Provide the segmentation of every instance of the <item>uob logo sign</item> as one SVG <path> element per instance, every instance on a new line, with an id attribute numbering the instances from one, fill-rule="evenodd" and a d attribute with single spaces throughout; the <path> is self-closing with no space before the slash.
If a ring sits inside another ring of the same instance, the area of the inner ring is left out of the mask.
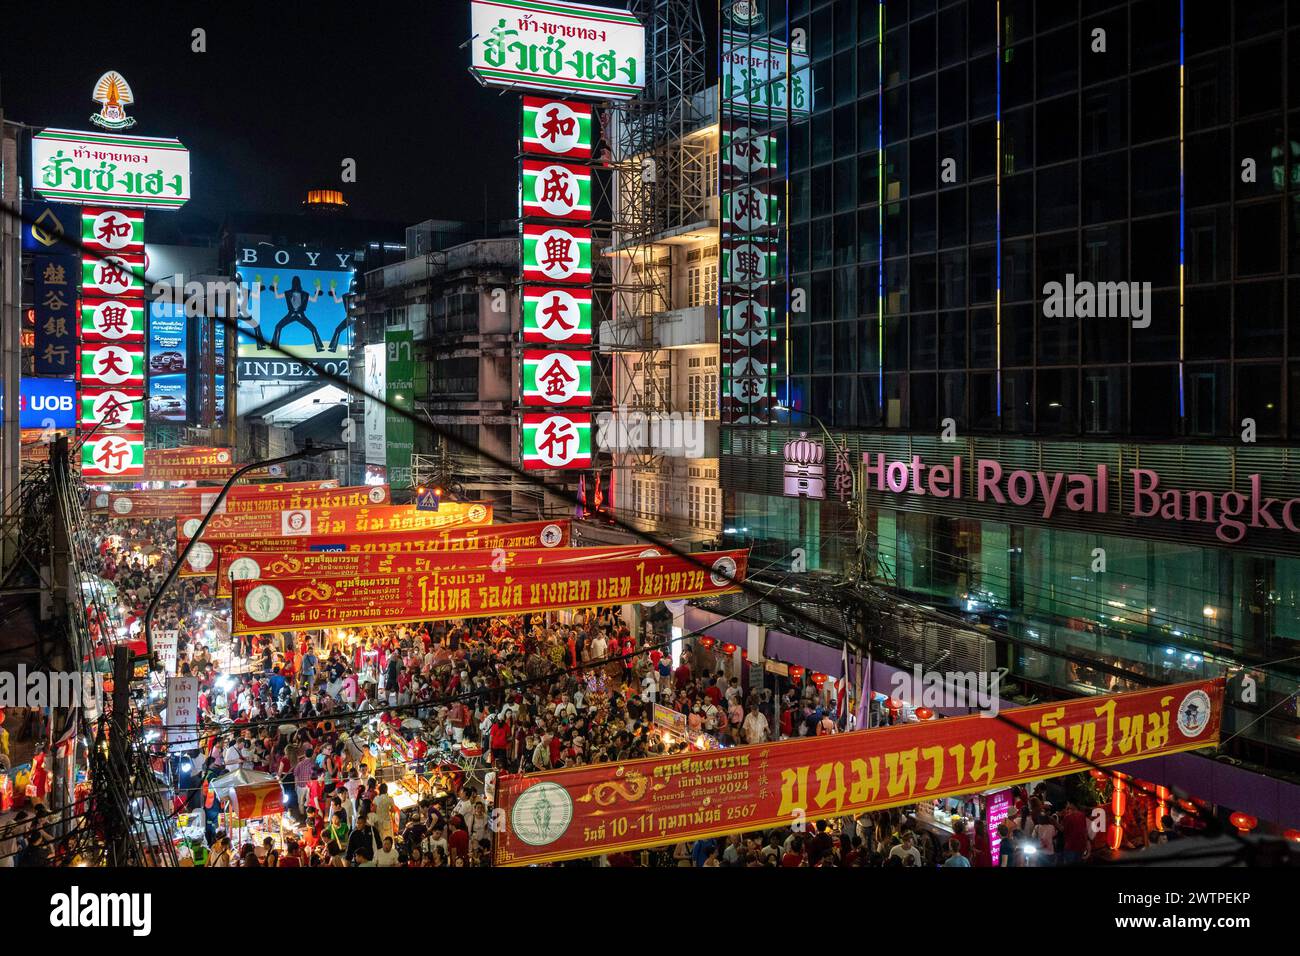
<path id="1" fill-rule="evenodd" d="M 35 380 L 26 378 L 21 382 L 19 407 L 21 428 L 41 428 L 70 429 L 75 427 L 75 383 L 70 380 L 54 379 Z"/>

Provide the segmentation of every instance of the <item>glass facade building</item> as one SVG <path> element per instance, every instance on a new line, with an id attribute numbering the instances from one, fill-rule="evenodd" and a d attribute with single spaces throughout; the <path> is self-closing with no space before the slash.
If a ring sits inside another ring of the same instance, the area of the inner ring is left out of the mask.
<path id="1" fill-rule="evenodd" d="M 1003 629 L 1018 641 L 1006 664 L 1025 680 L 1076 691 L 1112 686 L 1113 680 L 1025 646 L 1034 643 L 1172 680 L 1295 656 L 1300 635 L 1300 535 L 1260 519 L 1236 542 L 1180 515 L 1138 515 L 1134 468 L 1158 472 L 1161 489 L 1202 489 L 1225 509 L 1223 495 L 1259 489 L 1282 502 L 1300 492 L 1300 117 L 1300 3 L 1290 0 L 1230 4 L 1184 0 L 762 0 L 744 5 L 750 29 L 808 55 L 812 87 L 807 115 L 788 110 L 772 126 L 783 183 L 774 356 L 768 371 L 776 407 L 765 422 L 723 428 L 724 535 L 774 559 L 802 547 L 811 568 L 843 574 L 863 547 L 876 583 Z M 981 461 L 1050 474 L 1107 468 L 1108 509 L 1053 514 L 973 499 Z M 964 500 L 878 489 L 862 472 L 862 454 L 931 464 L 962 455 Z M 1249 756 L 1275 766 L 1300 767 L 1294 701 L 1245 733 Z M 803 431 L 825 443 L 825 496 L 788 495 L 786 442 Z M 834 494 L 835 451 L 847 451 L 855 472 L 851 496 Z M 1272 701 L 1296 689 L 1285 665 L 1267 671 Z M 731 0 L 723 0 L 723 29 L 735 29 Z"/>

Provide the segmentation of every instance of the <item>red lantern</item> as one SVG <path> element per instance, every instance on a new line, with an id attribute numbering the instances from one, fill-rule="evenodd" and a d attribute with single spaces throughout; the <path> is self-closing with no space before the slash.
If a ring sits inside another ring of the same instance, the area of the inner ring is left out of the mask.
<path id="1" fill-rule="evenodd" d="M 803 667 L 796 665 L 791 665 L 788 670 L 789 678 L 793 681 L 800 681 L 802 678 L 805 670 Z"/>
<path id="2" fill-rule="evenodd" d="M 731 655 L 738 649 L 736 644 L 728 642 L 722 644 L 722 651 L 727 655 Z"/>
<path id="3" fill-rule="evenodd" d="M 748 661 L 748 654 L 747 649 L 742 649 L 741 654 L 743 660 Z"/>
<path id="4" fill-rule="evenodd" d="M 712 648 L 716 642 L 712 636 L 706 635 L 700 638 L 700 645 L 706 649 Z"/>
<path id="5" fill-rule="evenodd" d="M 1283 835 L 1287 840 L 1300 843 L 1300 830 L 1292 829 L 1283 830 Z"/>
<path id="6" fill-rule="evenodd" d="M 902 706 L 902 702 L 894 698 L 891 697 L 886 700 L 886 706 L 892 711 L 898 711 Z"/>
<path id="7" fill-rule="evenodd" d="M 811 679 L 818 689 L 822 689 L 828 678 L 828 675 L 818 672 L 812 674 Z"/>
<path id="8" fill-rule="evenodd" d="M 1258 822 L 1256 818 L 1247 814 L 1240 812 L 1235 812 L 1229 816 L 1229 822 L 1238 830 L 1244 832 L 1249 832 L 1257 826 Z"/>
<path id="9" fill-rule="evenodd" d="M 934 713 L 931 709 L 924 707 L 919 707 L 915 712 L 917 717 L 921 720 L 929 720 L 934 717 Z"/>

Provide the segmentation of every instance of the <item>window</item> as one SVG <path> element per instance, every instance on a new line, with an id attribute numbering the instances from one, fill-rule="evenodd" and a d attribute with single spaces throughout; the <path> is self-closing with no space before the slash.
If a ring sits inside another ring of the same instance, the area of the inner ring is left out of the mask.
<path id="1" fill-rule="evenodd" d="M 716 258 L 689 265 L 687 272 L 687 306 L 691 308 L 715 305 L 717 301 L 718 279 L 718 262 Z"/>

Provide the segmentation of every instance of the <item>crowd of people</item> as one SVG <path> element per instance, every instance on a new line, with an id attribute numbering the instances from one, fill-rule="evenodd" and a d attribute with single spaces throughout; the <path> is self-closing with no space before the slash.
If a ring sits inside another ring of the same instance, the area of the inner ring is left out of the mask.
<path id="1" fill-rule="evenodd" d="M 200 751 L 191 758 L 158 758 L 175 775 L 175 811 L 201 817 L 204 841 L 187 847 L 182 862 L 219 866 L 490 866 L 492 806 L 482 791 L 486 772 L 521 773 L 674 753 L 702 739 L 721 747 L 840 732 L 846 723 L 834 697 L 810 683 L 781 681 L 779 690 L 748 685 L 749 668 L 731 672 L 728 657 L 689 643 L 673 663 L 665 636 L 649 628 L 638 633 L 615 606 L 566 615 L 532 615 L 229 638 L 208 578 L 179 578 L 161 602 L 154 629 L 178 632 L 177 673 L 199 678 Z M 648 866 L 809 866 L 948 867 L 1046 865 L 1080 860 L 1088 853 L 1087 820 L 1077 806 L 1051 805 L 1045 793 L 1020 790 L 1015 815 L 1000 827 L 996 856 L 978 827 L 956 822 L 950 834 L 928 826 L 914 807 L 575 861 L 569 865 Z M 127 635 L 137 632 L 146 606 L 174 556 L 174 522 L 90 520 L 98 576 L 113 584 Z M 278 781 L 289 826 L 283 839 L 244 839 L 223 829 L 222 799 L 213 782 L 236 770 L 258 771 Z M 399 811 L 388 783 L 408 771 L 427 775 L 437 768 L 441 786 L 424 789 L 418 801 Z M 685 732 L 667 733 L 653 716 L 656 704 L 681 714 Z"/>

